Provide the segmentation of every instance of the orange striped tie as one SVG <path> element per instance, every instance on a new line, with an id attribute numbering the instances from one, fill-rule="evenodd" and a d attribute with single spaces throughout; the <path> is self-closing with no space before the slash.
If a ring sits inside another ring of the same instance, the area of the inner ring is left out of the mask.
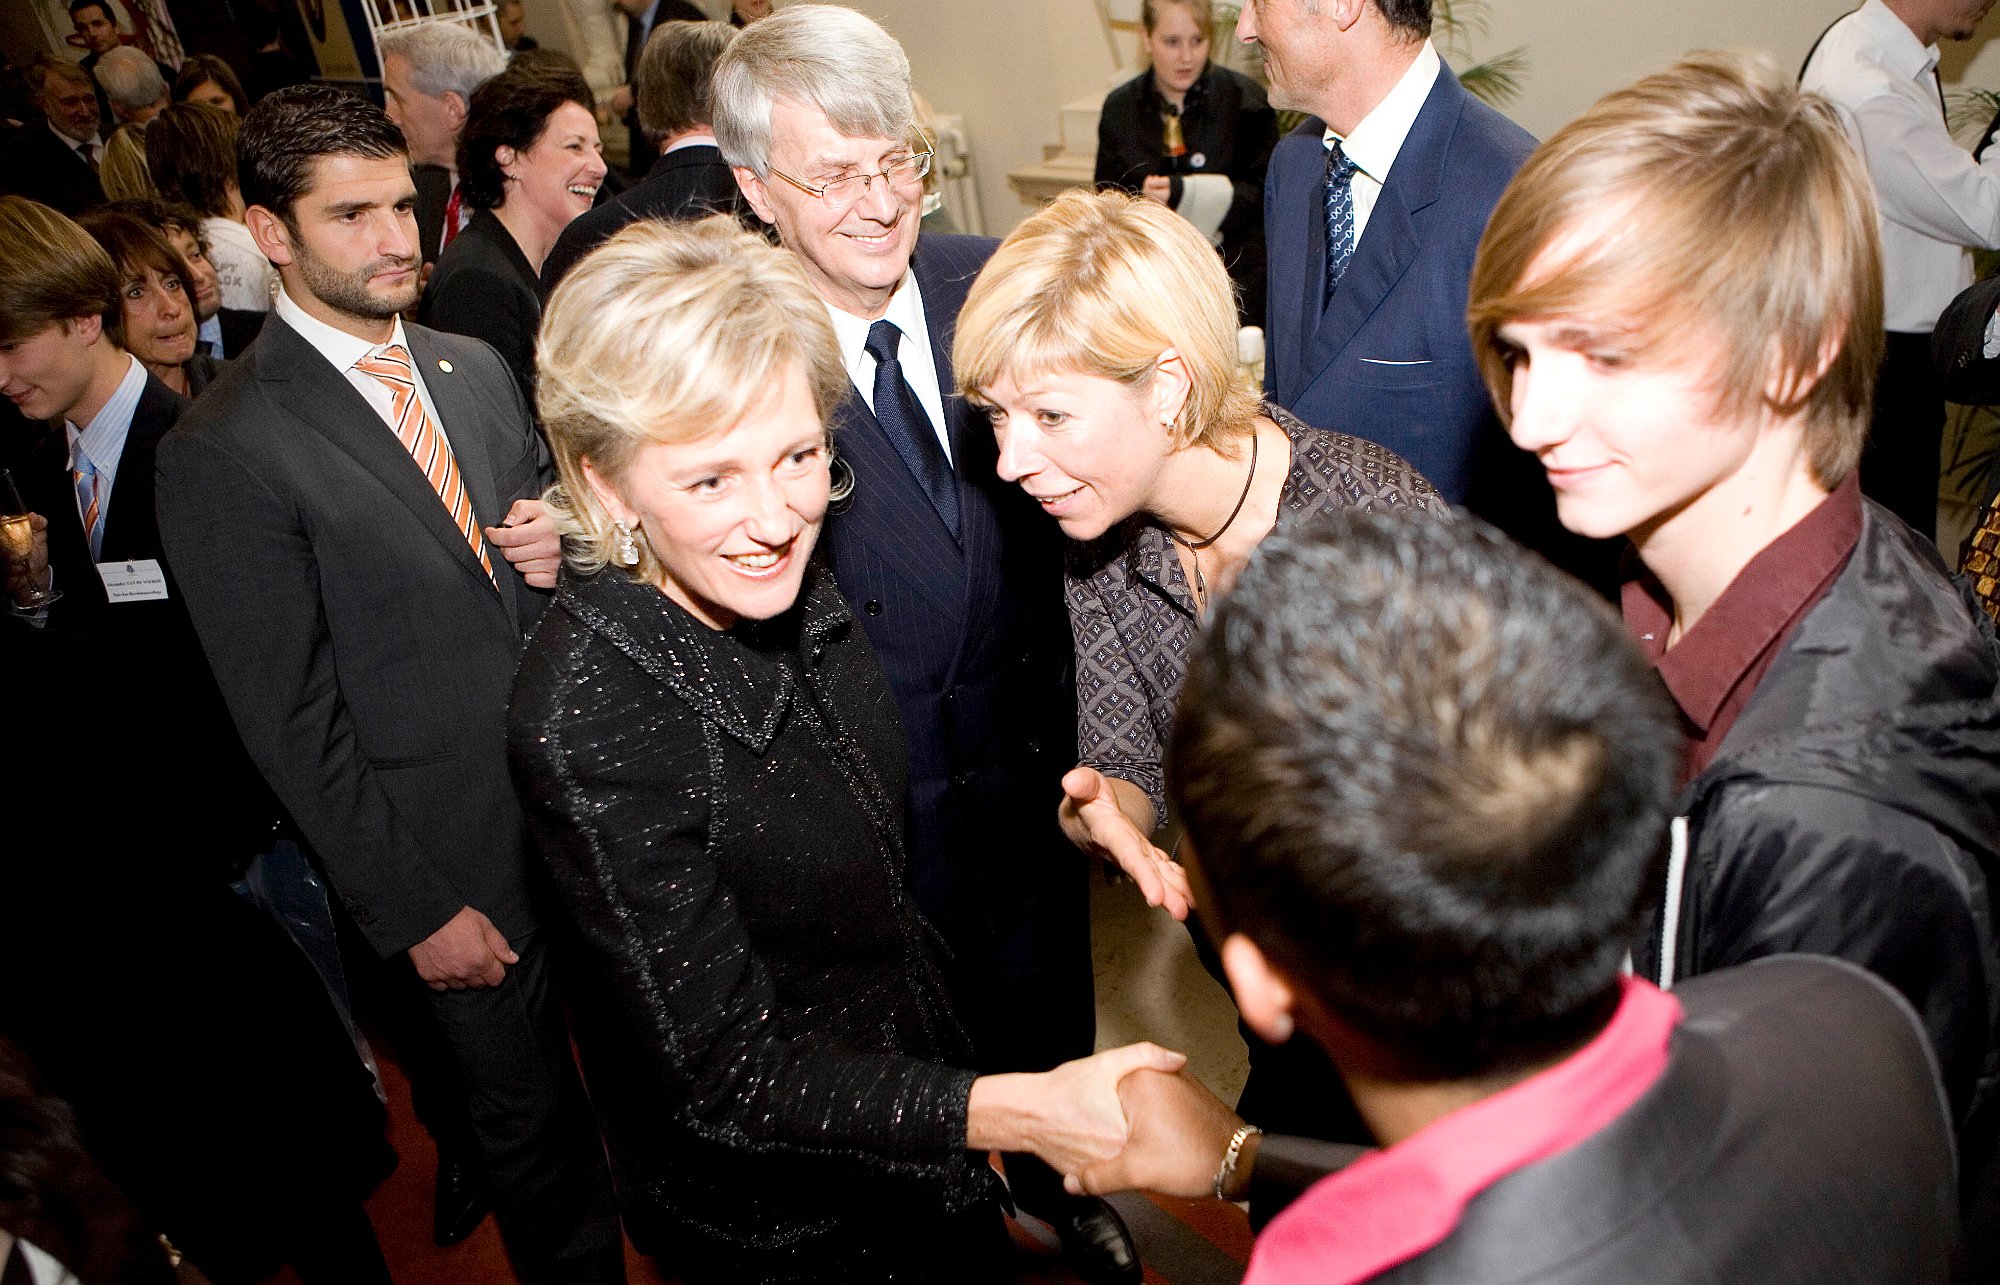
<path id="1" fill-rule="evenodd" d="M 100 492 L 100 476 L 94 467 L 76 468 L 75 463 L 90 464 L 88 457 L 83 455 L 80 444 L 73 449 L 72 480 L 83 509 L 84 530 L 94 559 L 99 556 L 100 533 L 98 526 L 101 513 Z"/>
<path id="2" fill-rule="evenodd" d="M 394 431 L 434 489 L 491 580 L 495 574 L 449 442 L 432 421 L 417 393 L 407 350 L 393 344 L 357 362 L 353 368 L 376 379 L 390 390 L 392 397 L 391 419 Z"/>

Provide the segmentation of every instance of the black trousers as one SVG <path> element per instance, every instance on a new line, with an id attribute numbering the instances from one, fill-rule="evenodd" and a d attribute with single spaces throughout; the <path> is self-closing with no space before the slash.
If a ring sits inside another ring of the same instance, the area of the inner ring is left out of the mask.
<path id="1" fill-rule="evenodd" d="M 1860 483 L 1864 494 L 1885 506 L 1928 539 L 1935 539 L 1945 406 L 1941 383 L 1932 361 L 1930 334 L 1889 332 L 1884 360 L 1879 370 L 1870 429 L 1860 465 Z"/>
<path id="2" fill-rule="evenodd" d="M 431 993 L 432 1011 L 469 1094 L 469 1121 L 482 1153 L 489 1196 L 513 1266 L 523 1285 L 556 1285 L 569 1282 L 620 1285 L 625 1281 L 622 1238 L 604 1153 L 575 1065 L 563 1013 L 550 984 L 545 950 L 539 937 L 532 933 L 509 941 L 520 958 L 498 986 Z"/>

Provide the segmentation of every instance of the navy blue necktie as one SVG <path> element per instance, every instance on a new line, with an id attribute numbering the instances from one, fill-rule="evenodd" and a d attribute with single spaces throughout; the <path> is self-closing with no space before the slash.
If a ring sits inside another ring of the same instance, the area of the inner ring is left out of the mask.
<path id="1" fill-rule="evenodd" d="M 1340 142 L 1336 139 L 1329 150 L 1323 195 L 1326 238 L 1326 276 L 1322 308 L 1331 303 L 1340 280 L 1352 259 L 1356 246 L 1352 179 L 1359 166 L 1345 154 Z"/>
<path id="2" fill-rule="evenodd" d="M 887 319 L 873 322 L 863 348 L 877 361 L 873 395 L 874 415 L 954 539 L 960 534 L 959 502 L 953 470 L 934 428 L 903 373 L 898 354 L 902 331 Z"/>

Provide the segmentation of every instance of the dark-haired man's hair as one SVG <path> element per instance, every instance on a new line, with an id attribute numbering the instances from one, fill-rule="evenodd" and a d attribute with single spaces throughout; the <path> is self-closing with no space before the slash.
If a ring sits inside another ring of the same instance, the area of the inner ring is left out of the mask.
<path id="1" fill-rule="evenodd" d="M 167 107 L 146 127 L 145 149 L 148 172 L 162 197 L 185 202 L 209 217 L 225 217 L 229 211 L 228 186 L 236 181 L 239 140 L 239 118 L 216 107 L 183 101 Z"/>
<path id="2" fill-rule="evenodd" d="M 512 66 L 482 85 L 471 95 L 456 150 L 459 190 L 466 204 L 475 209 L 497 209 L 506 198 L 506 178 L 494 153 L 502 145 L 521 151 L 531 148 L 546 130 L 550 116 L 566 102 L 575 102 L 594 112 L 595 97 L 581 73 L 541 61 Z"/>
<path id="3" fill-rule="evenodd" d="M 407 157 L 407 146 L 402 132 L 382 109 L 353 94 L 326 85 L 304 84 L 277 90 L 260 100 L 244 120 L 239 145 L 239 185 L 245 206 L 262 206 L 291 225 L 295 203 L 311 189 L 318 160 L 327 156 L 355 156 L 378 159 Z"/>
<path id="4" fill-rule="evenodd" d="M 661 23 L 649 37 L 639 63 L 636 90 L 638 117 L 644 133 L 657 140 L 699 126 L 711 126 L 714 118 L 713 67 L 739 30 L 725 22 L 679 22 Z"/>
<path id="5" fill-rule="evenodd" d="M 71 0 L 67 7 L 68 14 L 73 20 L 83 9 L 94 8 L 101 9 L 107 19 L 115 23 L 116 19 L 106 0 Z"/>
<path id="6" fill-rule="evenodd" d="M 1575 583 L 1477 521 L 1337 510 L 1300 531 L 1265 541 L 1203 634 L 1178 710 L 1169 763 L 1169 794 L 1187 829 L 1212 930 L 1244 934 L 1329 1012 L 1394 1055 L 1408 1079 L 1442 1079 L 1519 1069 L 1560 1053 L 1595 1032 L 1616 1005 L 1620 969 L 1662 854 L 1680 739 L 1656 677 L 1610 611 Z"/>
<path id="7" fill-rule="evenodd" d="M 1431 35 L 1433 24 L 1433 0 L 1376 0 L 1377 5 L 1390 26 L 1412 40 L 1426 39 Z"/>

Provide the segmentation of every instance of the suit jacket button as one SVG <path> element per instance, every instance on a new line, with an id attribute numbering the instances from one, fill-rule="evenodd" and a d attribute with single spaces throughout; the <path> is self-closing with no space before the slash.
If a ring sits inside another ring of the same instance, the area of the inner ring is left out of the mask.
<path id="1" fill-rule="evenodd" d="M 879 600 L 869 600 L 864 605 L 864 610 L 867 615 L 872 616 L 881 616 L 883 608 Z"/>

